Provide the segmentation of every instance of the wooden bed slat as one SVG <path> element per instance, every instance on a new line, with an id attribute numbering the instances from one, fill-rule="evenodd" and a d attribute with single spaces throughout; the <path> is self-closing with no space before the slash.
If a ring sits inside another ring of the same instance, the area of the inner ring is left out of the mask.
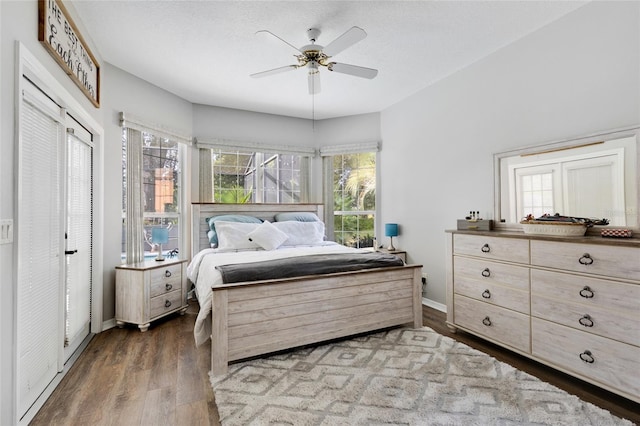
<path id="1" fill-rule="evenodd" d="M 355 318 L 343 319 L 300 328 L 296 337 L 292 337 L 291 333 L 287 330 L 277 335 L 269 335 L 267 339 L 258 340 L 249 338 L 232 342 L 234 347 L 230 346 L 229 355 L 229 361 L 242 359 L 253 356 L 333 339 L 392 326 L 409 323 L 412 318 L 405 316 L 395 316 L 387 318 L 380 317 L 378 313 Z"/>
<path id="2" fill-rule="evenodd" d="M 403 288 L 383 292 L 367 294 L 362 296 L 355 300 L 350 297 L 336 298 L 327 300 L 315 301 L 290 305 L 267 308 L 257 310 L 237 313 L 229 316 L 228 321 L 229 327 L 266 321 L 277 319 L 289 316 L 293 316 L 316 312 L 324 311 L 330 309 L 339 309 L 355 305 L 364 305 L 372 303 L 388 301 L 407 297 L 412 298 L 413 296 L 409 289 Z"/>
<path id="3" fill-rule="evenodd" d="M 408 296 L 402 298 L 363 304 L 352 304 L 351 306 L 339 307 L 332 304 L 325 305 L 325 309 L 316 312 L 292 314 L 288 316 L 256 323 L 255 321 L 239 326 L 229 326 L 229 336 L 230 342 L 235 339 L 259 335 L 271 334 L 275 330 L 280 331 L 284 331 L 303 326 L 322 323 L 327 323 L 333 320 L 346 319 L 352 318 L 356 315 L 369 314 L 385 314 L 390 311 L 401 310 L 405 310 L 412 306 L 412 298 L 410 293 Z"/>
<path id="4" fill-rule="evenodd" d="M 288 295 L 270 296 L 258 299 L 252 299 L 247 301 L 229 302 L 228 309 L 230 316 L 237 312 L 243 312 L 252 311 L 274 307 L 294 305 L 306 302 L 320 302 L 333 299 L 349 297 L 355 298 L 372 293 L 385 292 L 401 288 L 402 281 L 392 281 L 381 283 L 375 282 L 368 285 L 361 285 L 321 290 L 306 291 Z M 410 297 L 412 294 L 411 289 L 407 289 Z"/>

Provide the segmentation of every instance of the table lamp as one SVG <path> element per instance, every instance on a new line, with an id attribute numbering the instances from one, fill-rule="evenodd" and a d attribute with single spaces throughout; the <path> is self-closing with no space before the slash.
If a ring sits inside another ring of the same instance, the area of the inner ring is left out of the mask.
<path id="1" fill-rule="evenodd" d="M 162 244 L 166 244 L 168 241 L 168 235 L 169 231 L 168 228 L 160 227 L 162 228 L 152 228 L 152 243 L 158 244 L 158 254 L 155 260 L 158 261 L 164 261 L 165 259 L 162 252 Z"/>
<path id="2" fill-rule="evenodd" d="M 388 248 L 388 250 L 392 251 L 396 249 L 393 245 L 393 238 L 394 236 L 398 236 L 398 224 L 392 223 L 388 223 L 386 224 L 385 225 L 385 236 L 390 237 L 390 244 Z"/>

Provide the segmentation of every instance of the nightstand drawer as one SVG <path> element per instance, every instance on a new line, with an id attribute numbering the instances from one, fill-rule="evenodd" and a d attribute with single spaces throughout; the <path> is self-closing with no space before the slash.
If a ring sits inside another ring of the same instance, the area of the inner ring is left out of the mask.
<path id="1" fill-rule="evenodd" d="M 179 263 L 178 265 L 171 265 L 165 268 L 161 268 L 150 271 L 150 297 L 154 297 L 177 289 L 181 287 L 182 277 L 182 267 Z"/>
<path id="2" fill-rule="evenodd" d="M 182 307 L 182 293 L 180 289 L 157 297 L 152 298 L 150 301 L 150 320 L 151 320 L 166 313 L 170 312 Z"/>

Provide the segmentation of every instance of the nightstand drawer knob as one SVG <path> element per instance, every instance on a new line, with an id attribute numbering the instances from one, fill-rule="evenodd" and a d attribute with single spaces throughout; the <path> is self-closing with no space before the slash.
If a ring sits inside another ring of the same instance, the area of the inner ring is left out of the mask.
<path id="1" fill-rule="evenodd" d="M 171 272 L 168 270 L 166 270 L 164 275 L 166 276 L 164 277 L 168 277 L 167 278 L 172 276 Z"/>
<path id="2" fill-rule="evenodd" d="M 166 290 L 166 291 L 170 291 L 172 288 L 173 287 L 172 284 L 167 283 L 165 286 Z"/>
<path id="3" fill-rule="evenodd" d="M 482 294 L 482 297 L 486 299 L 489 299 L 491 296 L 490 292 L 487 288 Z"/>
<path id="4" fill-rule="evenodd" d="M 491 273 L 489 268 L 485 268 L 481 273 L 483 277 L 488 277 L 492 274 Z"/>
<path id="5" fill-rule="evenodd" d="M 490 250 L 489 244 L 484 244 L 481 249 L 481 250 L 483 253 L 487 253 L 491 251 Z"/>
<path id="6" fill-rule="evenodd" d="M 489 317 L 488 316 L 486 317 L 482 320 L 482 323 L 486 326 L 491 326 L 492 324 L 492 323 Z"/>
<path id="7" fill-rule="evenodd" d="M 170 307 L 172 303 L 171 302 L 170 300 L 166 300 L 164 306 L 168 308 L 169 307 Z"/>

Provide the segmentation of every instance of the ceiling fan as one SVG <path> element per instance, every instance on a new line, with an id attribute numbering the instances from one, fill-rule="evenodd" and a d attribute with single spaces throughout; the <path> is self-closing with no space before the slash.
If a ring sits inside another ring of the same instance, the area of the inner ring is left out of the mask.
<path id="1" fill-rule="evenodd" d="M 251 77 L 258 78 L 276 74 L 304 67 L 308 67 L 308 80 L 309 94 L 316 94 L 320 92 L 320 76 L 319 71 L 320 67 L 325 67 L 330 71 L 371 79 L 377 75 L 378 70 L 359 66 L 329 61 L 331 58 L 366 37 L 367 33 L 361 28 L 354 26 L 330 43 L 325 47 L 315 43 L 321 32 L 318 28 L 311 28 L 306 31 L 310 44 L 298 48 L 268 30 L 261 30 L 255 34 L 266 33 L 280 40 L 295 50 L 298 63 L 256 73 L 250 75 Z"/>

